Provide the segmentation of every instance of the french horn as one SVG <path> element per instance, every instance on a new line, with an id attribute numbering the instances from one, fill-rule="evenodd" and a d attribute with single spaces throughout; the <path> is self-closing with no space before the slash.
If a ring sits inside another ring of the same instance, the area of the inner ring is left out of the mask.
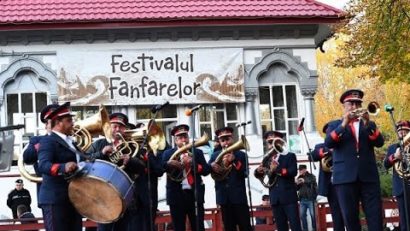
<path id="1" fill-rule="evenodd" d="M 242 135 L 239 140 L 221 151 L 218 156 L 214 162 L 215 163 L 219 165 L 222 169 L 222 173 L 217 173 L 213 171 L 211 173 L 211 177 L 216 181 L 221 181 L 225 179 L 229 174 L 232 169 L 232 164 L 226 167 L 223 163 L 223 157 L 229 153 L 242 149 L 248 149 L 249 145 L 244 135 Z"/>

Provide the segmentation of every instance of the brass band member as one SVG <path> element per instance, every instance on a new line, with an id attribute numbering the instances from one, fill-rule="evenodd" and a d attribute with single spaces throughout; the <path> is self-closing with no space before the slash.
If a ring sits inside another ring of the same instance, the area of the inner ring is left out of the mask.
<path id="1" fill-rule="evenodd" d="M 268 150 L 273 150 L 267 155 L 271 154 L 269 168 L 272 175 L 269 177 L 276 177 L 276 182 L 269 189 L 270 202 L 275 220 L 279 231 L 289 230 L 288 222 L 289 222 L 291 230 L 296 231 L 300 231 L 301 227 L 298 208 L 298 204 L 297 191 L 295 183 L 295 178 L 297 174 L 297 166 L 296 155 L 285 150 L 281 150 L 282 147 L 275 147 L 274 140 L 278 138 L 282 139 L 285 137 L 282 133 L 275 131 L 267 131 L 264 135 Z M 255 177 L 260 178 L 265 172 L 264 166 L 259 166 L 255 171 Z"/>
<path id="2" fill-rule="evenodd" d="M 124 141 L 125 133 L 128 123 L 128 117 L 122 113 L 112 113 L 109 117 L 112 133 L 113 142 L 109 143 L 106 138 L 99 139 L 93 143 L 88 151 L 90 155 L 96 158 L 110 161 L 110 156 L 114 154 L 118 146 Z M 147 224 L 149 224 L 149 218 L 146 212 L 148 209 L 141 206 L 137 206 L 139 197 L 135 189 L 134 194 L 134 200 L 127 208 L 123 216 L 118 221 L 107 224 L 97 224 L 99 231 L 112 231 L 116 230 L 120 231 L 135 230 L 148 230 Z M 141 161 L 139 161 L 135 158 L 131 158 L 130 155 L 121 155 L 119 160 L 116 164 L 125 166 L 124 171 L 129 175 L 131 179 L 135 181 L 137 176 L 144 174 L 145 167 Z"/>
<path id="3" fill-rule="evenodd" d="M 400 217 L 400 230 L 404 231 L 408 230 L 406 226 L 406 214 L 410 220 L 410 215 L 405 213 L 405 204 L 404 191 L 402 179 L 403 175 L 401 177 L 397 171 L 401 171 L 397 167 L 399 163 L 403 159 L 404 155 L 400 150 L 399 144 L 397 143 L 389 146 L 387 150 L 386 156 L 384 160 L 384 166 L 388 169 L 394 166 L 393 175 L 393 196 L 396 197 L 398 205 Z M 401 138 L 406 137 L 410 130 L 410 121 L 399 121 L 396 126 L 398 132 Z M 405 180 L 407 198 L 407 207 L 410 208 L 410 186 L 407 178 Z"/>
<path id="4" fill-rule="evenodd" d="M 163 154 L 162 161 L 164 169 L 168 173 L 166 189 L 167 204 L 169 205 L 173 224 L 176 231 L 186 231 L 185 221 L 187 215 L 190 222 L 191 230 L 195 230 L 204 231 L 204 199 L 205 187 L 201 176 L 207 176 L 210 172 L 210 168 L 206 162 L 202 151 L 195 148 L 193 153 L 191 155 L 191 148 L 188 149 L 181 152 L 179 156 L 173 155 L 190 142 L 188 134 L 189 130 L 189 125 L 182 124 L 174 127 L 171 131 L 171 135 L 175 137 L 176 148 L 166 150 Z M 171 174 L 184 176 L 181 178 L 174 178 Z M 195 205 L 197 207 L 198 215 L 195 211 Z M 196 196 L 197 203 L 195 203 L 195 192 Z M 196 166 L 192 165 L 195 160 Z M 195 170 L 197 174 L 194 175 Z M 176 179 L 181 179 L 181 181 Z"/>
<path id="5" fill-rule="evenodd" d="M 381 231 L 383 226 L 381 196 L 379 176 L 375 158 L 374 147 L 381 147 L 384 143 L 384 139 L 374 122 L 369 120 L 369 113 L 356 113 L 358 109 L 362 107 L 362 99 L 364 95 L 363 91 L 356 89 L 345 91 L 339 99 L 343 106 L 343 118 L 329 122 L 325 143 L 326 147 L 333 148 L 333 185 L 335 186 L 344 221 L 348 231 L 360 231 L 361 227 L 359 217 L 359 207 L 361 202 L 366 218 L 369 230 L 376 231 Z"/>
<path id="6" fill-rule="evenodd" d="M 50 115 L 52 131 L 50 135 L 41 139 L 39 150 L 39 172 L 42 173 L 42 184 L 40 189 L 39 202 L 43 212 L 44 224 L 47 231 L 78 231 L 82 230 L 82 220 L 80 215 L 75 209 L 68 197 L 68 183 L 64 176 L 73 173 L 77 168 L 77 162 L 84 160 L 75 146 L 72 141 L 71 135 L 73 131 L 73 121 L 69 101 L 53 110 Z"/>
<path id="7" fill-rule="evenodd" d="M 230 231 L 236 231 L 238 226 L 240 231 L 247 231 L 251 230 L 249 208 L 247 200 L 245 182 L 245 178 L 247 177 L 246 170 L 246 156 L 244 152 L 238 150 L 225 154 L 222 160 L 224 167 L 230 167 L 231 169 L 226 178 L 219 180 L 215 180 L 216 202 L 221 208 L 223 222 L 225 230 Z M 230 127 L 219 128 L 215 133 L 223 150 L 233 144 L 233 129 Z M 218 174 L 223 174 L 223 167 L 216 163 L 215 161 L 219 155 L 224 150 L 214 152 L 210 158 L 209 163 L 212 167 L 212 171 Z"/>

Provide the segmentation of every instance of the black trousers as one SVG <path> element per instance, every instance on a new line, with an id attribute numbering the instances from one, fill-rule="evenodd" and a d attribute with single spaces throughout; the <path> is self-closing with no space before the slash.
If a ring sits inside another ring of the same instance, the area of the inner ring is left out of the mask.
<path id="1" fill-rule="evenodd" d="M 82 231 L 82 219 L 81 215 L 77 213 L 77 212 L 70 202 L 64 205 L 42 205 L 43 216 L 44 220 L 44 224 L 46 231 Z"/>
<path id="2" fill-rule="evenodd" d="M 292 231 L 301 231 L 301 224 L 299 214 L 298 206 L 297 202 L 293 202 L 295 203 L 287 204 L 282 204 L 272 205 L 272 209 L 276 222 L 278 231 L 285 231 L 289 230 L 289 227 L 288 222 L 290 223 L 290 227 Z"/>
<path id="3" fill-rule="evenodd" d="M 195 210 L 195 198 L 193 190 L 183 190 L 183 194 L 181 196 L 184 202 L 180 204 L 175 204 L 169 205 L 170 209 L 171 216 L 175 231 L 185 231 L 186 229 L 185 223 L 186 219 L 187 215 L 191 226 L 191 230 L 196 231 L 197 227 L 196 222 L 199 222 L 198 226 L 200 231 L 204 231 L 204 210 L 203 203 L 198 203 L 198 214 L 196 217 Z"/>
<path id="4" fill-rule="evenodd" d="M 383 231 L 382 206 L 380 187 L 380 184 L 377 182 L 363 182 L 357 181 L 352 183 L 341 184 L 333 185 L 336 189 L 338 199 L 347 231 L 361 231 L 361 227 L 359 217 L 359 211 L 360 201 L 362 204 L 363 210 L 365 214 L 368 228 L 368 230 L 375 231 Z"/>
<path id="5" fill-rule="evenodd" d="M 221 205 L 221 209 L 223 222 L 225 231 L 236 231 L 238 226 L 240 231 L 248 231 L 252 230 L 250 223 L 250 219 L 249 208 L 247 204 L 224 204 L 226 205 Z"/>
<path id="6" fill-rule="evenodd" d="M 344 231 L 344 223 L 343 218 L 338 200 L 335 188 L 333 185 L 329 187 L 328 195 L 327 195 L 329 206 L 330 206 L 331 214 L 333 222 L 333 227 L 334 231 Z"/>

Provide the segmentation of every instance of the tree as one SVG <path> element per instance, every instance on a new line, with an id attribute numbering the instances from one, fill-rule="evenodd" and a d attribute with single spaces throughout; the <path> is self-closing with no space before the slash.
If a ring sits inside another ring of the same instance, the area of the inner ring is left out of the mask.
<path id="1" fill-rule="evenodd" d="M 345 20 L 339 28 L 339 32 L 348 36 L 349 40 L 341 47 L 344 54 L 340 59 L 338 64 L 343 67 L 355 67 L 365 65 L 372 67 L 370 70 L 373 76 L 378 76 L 382 82 L 393 79 L 410 83 L 410 20 L 410 1 L 406 0 L 351 0 L 350 4 L 347 10 L 347 15 Z"/>
<path id="2" fill-rule="evenodd" d="M 340 95 L 347 89 L 356 88 L 362 89 L 365 93 L 363 107 L 367 107 L 369 102 L 374 101 L 380 105 L 381 109 L 379 114 L 375 117 L 370 118 L 376 121 L 385 138 L 386 142 L 382 149 L 378 150 L 379 159 L 383 158 L 384 152 L 390 144 L 397 142 L 397 138 L 388 113 L 382 109 L 387 102 L 395 107 L 394 115 L 396 122 L 403 119 L 410 120 L 410 88 L 410 84 L 402 82 L 396 79 L 391 79 L 383 82 L 377 77 L 372 77 L 372 68 L 365 65 L 358 65 L 355 67 L 346 68 L 336 65 L 338 58 L 344 55 L 344 51 L 339 48 L 345 45 L 345 41 L 349 39 L 346 36 L 340 34 L 335 37 L 326 42 L 324 46 L 326 53 L 317 52 L 318 70 L 319 77 L 318 84 L 318 90 L 315 96 L 316 108 L 315 106 L 316 123 L 320 132 L 325 124 L 331 120 L 341 118 L 342 114 L 342 106 L 339 100 Z"/>

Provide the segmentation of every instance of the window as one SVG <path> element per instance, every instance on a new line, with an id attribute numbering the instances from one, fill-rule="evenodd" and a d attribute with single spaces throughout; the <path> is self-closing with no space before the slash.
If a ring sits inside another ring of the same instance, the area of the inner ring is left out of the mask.
<path id="1" fill-rule="evenodd" d="M 217 104 L 215 105 L 207 105 L 201 108 L 199 112 L 200 134 L 202 134 L 205 132 L 209 135 L 210 139 L 214 139 L 215 131 L 220 128 L 227 126 L 234 128 L 234 140 L 237 140 L 239 136 L 238 129 L 235 125 L 238 123 L 238 111 L 237 104 Z"/>
<path id="2" fill-rule="evenodd" d="M 285 85 L 264 86 L 259 88 L 260 102 L 260 116 L 263 134 L 267 131 L 272 130 L 276 130 L 286 134 L 286 140 L 291 148 L 291 151 L 296 152 L 300 152 L 300 147 L 291 145 L 295 143 L 299 143 L 299 136 L 297 132 L 298 120 L 297 93 L 295 85 Z"/>
<path id="3" fill-rule="evenodd" d="M 47 93 L 43 92 L 38 92 L 34 93 L 30 92 L 31 93 L 15 93 L 6 95 L 7 105 L 7 124 L 10 125 L 18 124 L 22 123 L 26 124 L 26 129 L 28 133 L 31 133 L 31 135 L 38 135 L 38 127 L 43 128 L 40 121 L 39 116 L 41 111 L 47 104 Z"/>

